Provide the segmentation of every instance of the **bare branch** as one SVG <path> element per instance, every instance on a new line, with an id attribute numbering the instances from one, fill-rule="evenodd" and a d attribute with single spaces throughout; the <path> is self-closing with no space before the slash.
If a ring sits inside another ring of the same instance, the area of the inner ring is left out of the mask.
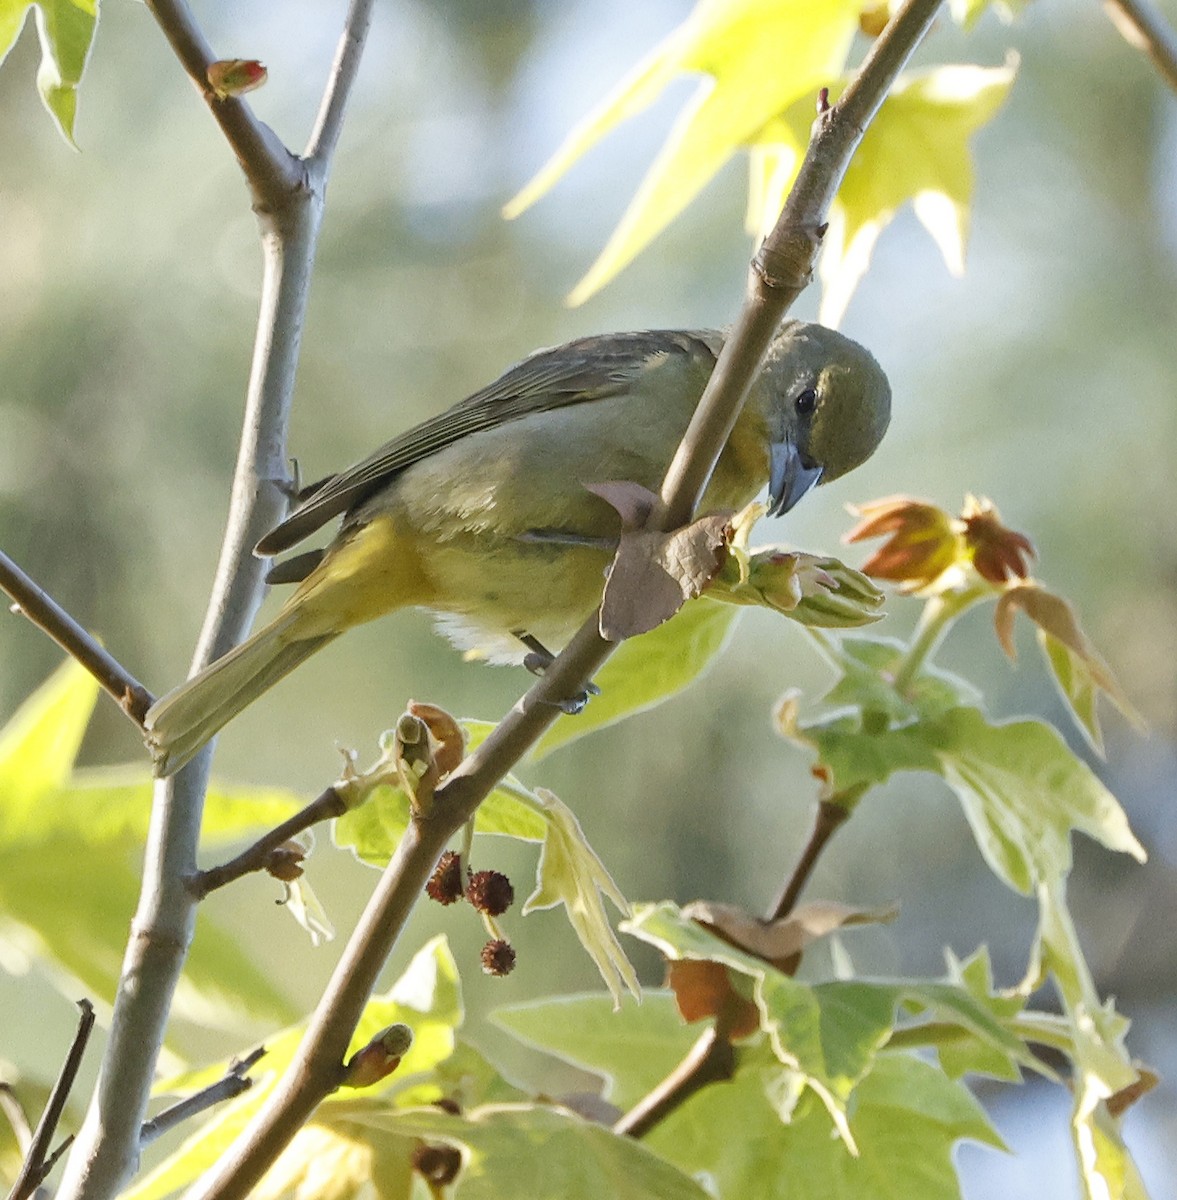
<path id="1" fill-rule="evenodd" d="M 170 1130 L 225 1100 L 234 1098 L 250 1089 L 254 1081 L 246 1074 L 265 1054 L 267 1049 L 263 1046 L 256 1049 L 244 1058 L 233 1060 L 222 1078 L 191 1096 L 163 1110 L 141 1127 L 140 1144 L 145 1147 Z"/>
<path id="2" fill-rule="evenodd" d="M 251 551 L 259 536 L 285 515 L 286 431 L 325 191 L 342 108 L 367 26 L 368 0 L 355 0 L 348 16 L 351 42 L 342 67 L 337 63 L 327 89 L 334 130 L 310 173 L 239 98 L 221 99 L 212 94 L 206 77 L 213 55 L 184 0 L 146 0 L 164 32 L 227 137 L 251 186 L 263 247 L 262 295 L 228 522 L 206 618 L 194 656 L 195 671 L 245 638 L 264 592 L 264 567 Z M 197 874 L 196 853 L 211 754 L 211 745 L 172 778 L 157 783 L 148 836 L 141 895 L 126 953 L 100 1079 L 61 1185 L 59 1200 L 108 1200 L 122 1190 L 138 1165 L 141 1127 L 173 998 L 193 933 L 197 900 L 188 883 Z"/>
<path id="3" fill-rule="evenodd" d="M 330 161 L 337 143 L 347 102 L 357 73 L 364 43 L 370 25 L 373 0 L 351 0 L 348 13 L 338 46 L 314 129 L 303 156 L 316 170 L 319 165 Z"/>
<path id="4" fill-rule="evenodd" d="M 282 206 L 289 193 L 302 184 L 303 167 L 268 126 L 257 119 L 248 103 L 239 97 L 218 98 L 209 81 L 208 69 L 217 59 L 185 0 L 145 0 L 184 69 L 201 95 L 234 152 L 253 194 L 255 208 L 260 211 Z"/>
<path id="5" fill-rule="evenodd" d="M 1163 16 L 1149 0 L 1104 0 L 1104 8 L 1116 28 L 1130 45 L 1146 54 L 1172 89 L 1177 90 L 1177 38 Z"/>
<path id="6" fill-rule="evenodd" d="M 46 592 L 4 554 L 0 551 L 0 588 L 14 600 L 13 610 L 25 616 L 42 630 L 86 669 L 116 701 L 125 714 L 141 727 L 144 715 L 155 698 Z"/>
<path id="7" fill-rule="evenodd" d="M 307 806 L 269 832 L 233 859 L 219 866 L 198 872 L 189 885 L 196 898 L 202 899 L 211 892 L 250 873 L 267 869 L 274 850 L 314 825 L 343 814 L 347 806 L 334 787 L 329 787 Z"/>
<path id="8" fill-rule="evenodd" d="M 775 921 L 787 916 L 792 912 L 822 853 L 834 834 L 848 818 L 852 810 L 850 806 L 822 800 L 819 806 L 811 836 L 780 896 L 774 905 L 768 920 Z"/>
<path id="9" fill-rule="evenodd" d="M 20 1172 L 8 1195 L 8 1200 L 27 1200 L 43 1182 L 64 1150 L 64 1145 L 50 1156 L 49 1149 L 82 1061 L 95 1020 L 93 1005 L 87 999 L 77 1001 L 81 1014 L 70 1048 L 34 1133 Z"/>

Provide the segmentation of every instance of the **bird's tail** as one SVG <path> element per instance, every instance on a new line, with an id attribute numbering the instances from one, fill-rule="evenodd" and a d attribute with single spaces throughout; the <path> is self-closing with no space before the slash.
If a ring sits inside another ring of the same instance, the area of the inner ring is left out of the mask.
<path id="1" fill-rule="evenodd" d="M 184 765 L 234 716 L 338 634 L 330 633 L 304 638 L 294 638 L 294 613 L 280 613 L 277 618 L 210 666 L 157 701 L 145 715 L 146 740 L 153 757 L 157 776 L 168 776 Z"/>

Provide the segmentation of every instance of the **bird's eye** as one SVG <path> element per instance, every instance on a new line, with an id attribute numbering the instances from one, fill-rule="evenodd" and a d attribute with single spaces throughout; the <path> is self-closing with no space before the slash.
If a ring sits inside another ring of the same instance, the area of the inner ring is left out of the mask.
<path id="1" fill-rule="evenodd" d="M 803 416 L 813 412 L 816 406 L 817 400 L 817 393 L 815 389 L 811 387 L 802 391 L 795 399 L 795 406 L 797 413 Z"/>

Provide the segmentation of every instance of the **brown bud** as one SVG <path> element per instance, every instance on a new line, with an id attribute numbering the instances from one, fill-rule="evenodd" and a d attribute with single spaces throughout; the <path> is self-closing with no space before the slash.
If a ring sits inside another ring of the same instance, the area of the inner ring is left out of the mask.
<path id="1" fill-rule="evenodd" d="M 412 1030 L 406 1025 L 398 1023 L 388 1026 L 375 1036 L 349 1059 L 345 1066 L 341 1085 L 354 1088 L 369 1087 L 383 1079 L 397 1069 L 403 1056 L 411 1047 L 413 1039 Z"/>
<path id="2" fill-rule="evenodd" d="M 306 856 L 306 849 L 296 841 L 290 840 L 273 849 L 267 858 L 264 869 L 274 878 L 289 883 L 301 877 L 305 873 L 302 864 Z"/>
<path id="3" fill-rule="evenodd" d="M 432 1145 L 422 1144 L 415 1148 L 411 1157 L 412 1168 L 434 1185 L 441 1186 L 447 1185 L 455 1179 L 461 1166 L 461 1152 L 455 1147 L 443 1144 Z"/>
<path id="4" fill-rule="evenodd" d="M 484 972 L 494 976 L 505 976 L 513 970 L 516 959 L 516 954 L 510 943 L 502 939 L 495 939 L 486 943 L 481 952 L 481 961 Z"/>
<path id="5" fill-rule="evenodd" d="M 448 905 L 463 899 L 462 872 L 460 855 L 452 851 L 445 851 L 441 856 L 426 886 L 426 894 L 433 900 L 443 905 Z"/>
<path id="6" fill-rule="evenodd" d="M 512 905 L 514 898 L 513 888 L 507 876 L 495 870 L 483 870 L 474 873 L 470 876 L 466 889 L 466 898 L 478 911 L 492 917 L 498 917 Z"/>

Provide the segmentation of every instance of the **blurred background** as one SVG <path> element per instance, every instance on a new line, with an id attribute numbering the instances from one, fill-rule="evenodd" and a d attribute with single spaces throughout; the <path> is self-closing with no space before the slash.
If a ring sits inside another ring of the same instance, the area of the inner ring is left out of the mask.
<path id="1" fill-rule="evenodd" d="M 954 280 L 909 211 L 887 229 L 844 324 L 888 369 L 896 398 L 891 434 L 870 464 L 761 535 L 836 553 L 849 502 L 904 491 L 956 508 L 967 490 L 987 495 L 1039 546 L 1039 577 L 1072 601 L 1152 730 L 1143 737 L 1109 714 L 1107 763 L 1092 763 L 1123 803 L 1152 858 L 1145 868 L 1080 842 L 1070 895 L 1099 985 L 1133 1021 L 1132 1050 L 1170 1081 L 1132 1111 L 1125 1127 L 1154 1198 L 1177 1198 L 1169 1150 L 1177 1133 L 1177 872 L 1177 553 L 1177 101 L 1093 4 L 1038 0 L 1013 27 L 988 14 L 968 37 L 942 21 L 919 60 L 1000 64 L 1012 46 L 1023 56 L 1010 102 L 974 141 L 977 183 L 967 275 Z M 0 544 L 155 691 L 185 675 L 218 550 L 253 334 L 260 260 L 247 194 L 231 157 L 142 4 L 107 0 L 81 98 L 77 155 L 60 141 L 32 88 L 38 52 L 29 28 L 0 75 Z M 464 396 L 534 348 L 603 329 L 726 324 L 738 310 L 750 248 L 742 229 L 747 169 L 738 161 L 620 279 L 579 310 L 562 303 L 609 233 L 694 82 L 683 83 L 592 153 L 540 206 L 508 225 L 498 211 L 605 90 L 690 10 L 686 1 L 397 0 L 380 6 L 332 180 L 289 441 L 307 479 L 345 466 L 399 430 Z M 769 709 L 787 686 L 817 698 L 830 677 L 794 625 L 751 612 L 704 687 L 563 751 L 525 773 L 569 802 L 628 897 L 769 904 L 808 834 L 816 792 L 806 758 L 771 732 Z M 1021 978 L 1034 926 L 1034 907 L 1004 890 L 985 869 L 952 796 L 933 782 L 903 776 L 870 797 L 824 858 L 808 894 L 864 905 L 902 903 L 896 924 L 847 936 L 845 947 L 861 972 L 939 974 L 944 946 L 963 956 L 987 942 L 1002 985 Z M 529 682 L 521 671 L 465 665 L 419 614 L 398 614 L 338 641 L 228 728 L 216 759 L 222 777 L 317 793 L 339 770 L 336 742 L 369 753 L 411 695 L 473 717 L 498 718 Z M 271 4 L 204 2 L 198 12 L 219 54 L 264 60 L 270 83 L 250 99 L 290 146 L 303 145 L 344 10 L 343 0 L 287 0 L 279 21 Z M 493 1005 L 598 983 L 558 913 L 509 922 L 521 962 L 509 980 L 485 980 L 475 962 L 483 934 L 469 912 L 422 910 L 385 975 L 391 980 L 429 932 L 447 930 L 463 968 L 472 1035 L 491 1050 L 500 1039 L 481 1017 Z M 959 1158 L 969 1199 L 1078 1196 L 1068 1143 L 1066 1094 L 1037 1084 L 983 1094 L 1016 1158 L 965 1147 Z M 253 879 L 208 903 L 302 1010 L 314 1004 L 340 944 L 314 949 L 273 901 L 273 884 Z M 1036 713 L 1069 728 L 1029 637 L 1017 669 L 997 649 L 986 610 L 968 617 L 940 660 L 981 684 L 993 714 Z M 73 1006 L 36 977 L 0 977 L 0 1007 L 16 1040 L 0 1049 L 32 1073 L 51 1074 L 73 1026 Z M 27 622 L 0 619 L 0 715 L 5 719 L 61 658 Z M 309 875 L 339 930 L 346 934 L 377 877 L 321 839 Z M 103 700 L 80 761 L 145 763 L 131 726 Z M 480 850 L 527 894 L 533 855 L 496 842 Z M 187 1031 L 184 1044 L 200 1056 L 237 1050 L 212 1032 Z M 659 982 L 658 964 L 631 943 L 647 984 Z M 905 633 L 914 606 L 897 605 L 889 632 Z M 816 289 L 797 314 L 816 313 Z"/>

